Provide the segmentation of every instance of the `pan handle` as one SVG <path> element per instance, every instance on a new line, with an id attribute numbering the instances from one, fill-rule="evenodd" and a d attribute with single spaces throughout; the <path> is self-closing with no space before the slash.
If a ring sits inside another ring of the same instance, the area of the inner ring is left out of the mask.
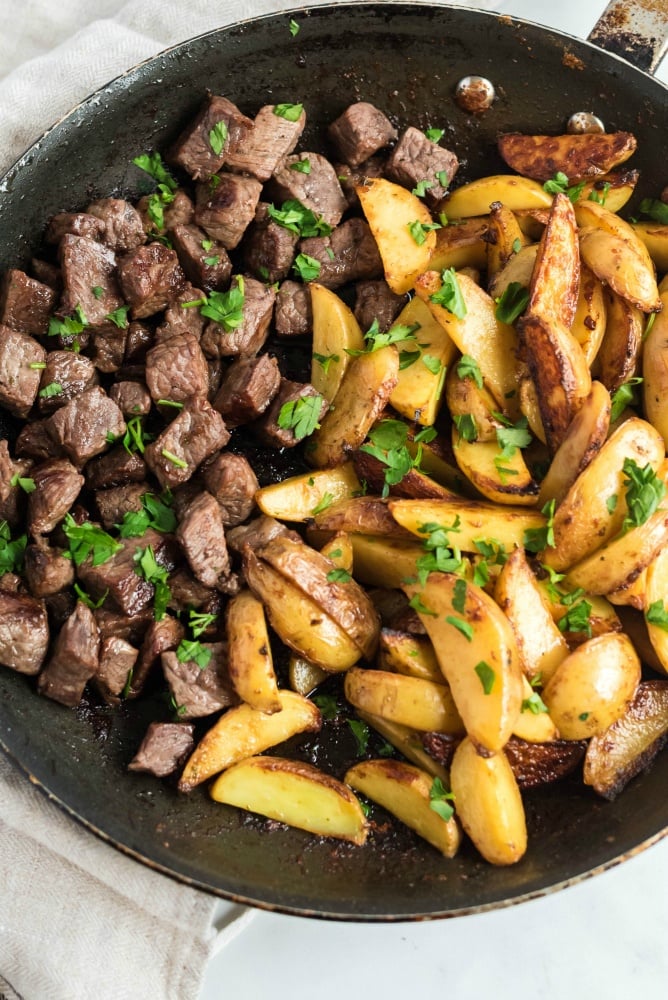
<path id="1" fill-rule="evenodd" d="M 611 0 L 589 36 L 589 41 L 624 58 L 640 69 L 654 73 L 666 52 L 668 45 L 668 8 L 665 0 Z"/>

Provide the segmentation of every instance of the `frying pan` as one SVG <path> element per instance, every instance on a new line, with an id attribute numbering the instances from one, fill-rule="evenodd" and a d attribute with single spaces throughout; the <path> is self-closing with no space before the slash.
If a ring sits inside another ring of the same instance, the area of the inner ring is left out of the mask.
<path id="1" fill-rule="evenodd" d="M 206 90 L 226 95 L 249 114 L 265 103 L 305 101 L 309 118 L 301 148 L 316 149 L 324 144 L 324 126 L 357 98 L 377 104 L 399 125 L 440 126 L 462 162 L 461 179 L 504 170 L 494 148 L 498 131 L 561 132 L 571 112 L 591 109 L 603 119 L 608 130 L 632 130 L 639 139 L 633 164 L 642 171 L 637 198 L 656 195 L 665 186 L 667 88 L 624 61 L 589 44 L 532 24 L 479 11 L 435 6 L 360 3 L 295 11 L 248 21 L 178 45 L 105 86 L 33 145 L 0 182 L 0 268 L 23 267 L 40 244 L 45 222 L 55 212 L 80 208 L 92 198 L 118 191 L 134 198 L 145 190 L 131 159 L 143 150 L 165 149 L 196 110 Z M 492 868 L 466 846 L 455 860 L 445 860 L 406 831 L 377 832 L 362 850 L 280 827 L 267 831 L 267 824 L 211 802 L 205 790 L 181 797 L 166 783 L 125 771 L 152 714 L 161 711 L 151 699 L 127 704 L 114 711 L 87 700 L 71 711 L 35 694 L 31 680 L 5 669 L 0 670 L 0 745 L 45 792 L 87 827 L 135 858 L 192 885 L 236 901 L 297 914 L 359 920 L 395 920 L 458 915 L 530 898 L 605 868 L 659 839 L 668 829 L 668 754 L 664 754 L 613 803 L 603 802 L 576 780 L 526 794 L 530 846 L 524 860 L 511 868 Z M 474 118 L 457 108 L 452 95 L 457 80 L 472 72 L 492 79 L 498 98 L 488 113 Z M 348 727 L 332 725 L 298 752 L 321 760 L 324 744 L 338 775 L 356 755 Z M 287 28 L 291 15 L 301 27 L 294 39 Z"/>

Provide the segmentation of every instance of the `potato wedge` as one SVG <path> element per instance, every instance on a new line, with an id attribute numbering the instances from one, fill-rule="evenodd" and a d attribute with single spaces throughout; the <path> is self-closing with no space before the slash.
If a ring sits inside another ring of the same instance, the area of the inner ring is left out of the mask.
<path id="1" fill-rule="evenodd" d="M 519 209 L 513 210 L 519 226 L 523 233 L 528 239 L 537 243 L 540 239 L 549 217 L 549 205 L 547 208 Z"/>
<path id="2" fill-rule="evenodd" d="M 518 380 L 519 384 L 518 395 L 521 414 L 526 418 L 529 429 L 534 437 L 538 439 L 542 444 L 546 444 L 546 434 L 542 419 L 537 391 L 533 380 L 524 365 L 520 364 L 518 368 Z"/>
<path id="3" fill-rule="evenodd" d="M 396 760 L 380 759 L 360 762 L 349 769 L 345 776 L 346 783 L 379 804 L 447 857 L 455 857 L 461 838 L 460 832 L 454 817 L 445 820 L 431 808 L 431 791 L 434 781 L 433 777 L 413 765 Z"/>
<path id="4" fill-rule="evenodd" d="M 487 241 L 487 266 L 488 280 L 492 279 L 508 262 L 511 258 L 517 254 L 526 241 L 524 235 L 520 229 L 514 214 L 508 207 L 500 203 L 492 204 L 488 222 Z"/>
<path id="5" fill-rule="evenodd" d="M 412 542 L 410 533 L 401 529 L 393 517 L 389 507 L 389 502 L 377 496 L 369 496 L 365 495 L 345 500 L 326 508 L 314 517 L 313 524 L 318 530 L 325 532 L 334 532 L 341 531 L 399 538 Z"/>
<path id="6" fill-rule="evenodd" d="M 523 699 L 520 713 L 513 729 L 513 736 L 529 743 L 546 743 L 558 740 L 559 732 L 536 691 L 533 690 L 525 676 L 523 682 Z"/>
<path id="7" fill-rule="evenodd" d="M 322 420 L 320 428 L 311 437 L 315 447 L 308 454 L 309 462 L 319 468 L 341 465 L 351 452 L 362 444 L 369 430 L 384 409 L 397 383 L 399 367 L 399 354 L 393 345 L 363 354 L 353 359 L 344 376 L 333 405 Z"/>
<path id="8" fill-rule="evenodd" d="M 493 396 L 485 386 L 479 387 L 471 377 L 460 377 L 455 366 L 449 370 L 446 380 L 446 399 L 449 411 L 456 425 L 461 417 L 472 419 L 476 442 L 497 442 L 497 430 L 504 425 L 494 414 L 497 409 L 497 404 Z"/>
<path id="9" fill-rule="evenodd" d="M 486 240 L 488 221 L 486 217 L 478 218 L 473 217 L 447 225 L 436 231 L 435 246 L 425 270 L 441 271 L 452 267 L 458 270 L 464 267 L 485 268 L 487 261 L 487 245 Z"/>
<path id="10" fill-rule="evenodd" d="M 624 162 L 634 153 L 637 144 L 634 136 L 627 132 L 610 133 L 589 133 L 556 135 L 527 135 L 520 133 L 507 133 L 500 135 L 497 142 L 499 151 L 506 163 L 520 174 L 541 182 L 549 181 L 557 172 L 565 174 L 571 184 L 583 179 L 603 174 Z"/>
<path id="11" fill-rule="evenodd" d="M 423 587 L 416 582 L 403 584 L 404 592 L 412 599 L 417 598 L 416 610 L 433 644 L 440 667 L 449 684 L 456 705 L 468 733 L 477 744 L 494 753 L 501 749 L 510 736 L 520 712 L 522 699 L 522 675 L 516 642 L 510 623 L 493 599 L 477 586 L 451 573 L 431 573 Z"/>
<path id="12" fill-rule="evenodd" d="M 662 273 L 668 272 L 668 225 L 651 222 L 638 222 L 632 224 L 633 231 L 645 246 L 658 271 Z"/>
<path id="13" fill-rule="evenodd" d="M 349 350 L 364 350 L 363 334 L 354 315 L 348 306 L 332 291 L 316 282 L 311 282 L 308 287 L 311 295 L 313 340 L 312 345 L 311 385 L 331 404 L 339 388 L 346 370 L 352 359 Z"/>
<path id="14" fill-rule="evenodd" d="M 416 577 L 418 571 L 417 562 L 426 554 L 424 549 L 414 538 L 411 542 L 403 539 L 362 534 L 352 534 L 354 576 L 369 586 L 398 588 L 405 579 Z"/>
<path id="15" fill-rule="evenodd" d="M 320 548 L 320 553 L 332 562 L 337 569 L 343 569 L 352 575 L 353 563 L 353 549 L 349 534 L 345 532 L 338 532 Z"/>
<path id="16" fill-rule="evenodd" d="M 551 206 L 552 196 L 546 192 L 541 185 L 527 178 L 506 174 L 504 175 L 493 175 L 478 179 L 462 186 L 445 198 L 441 206 L 451 220 L 487 215 L 491 210 L 492 204 L 500 202 L 512 210 L 546 208 Z"/>
<path id="17" fill-rule="evenodd" d="M 351 462 L 346 462 L 331 469 L 315 470 L 309 473 L 291 477 L 262 488 L 255 494 L 255 501 L 262 512 L 267 515 L 282 520 L 301 522 L 308 520 L 323 505 L 328 506 L 341 500 L 353 497 L 361 492 L 362 488 Z"/>
<path id="18" fill-rule="evenodd" d="M 228 647 L 228 670 L 234 688 L 240 699 L 258 710 L 269 714 L 281 710 L 281 706 L 263 605 L 249 590 L 243 590 L 230 599 L 226 611 L 226 627 Z"/>
<path id="19" fill-rule="evenodd" d="M 455 752 L 451 769 L 451 782 L 458 817 L 465 831 L 484 858 L 494 865 L 508 865 L 518 862 L 526 851 L 527 841 L 526 823 L 522 799 L 511 767 L 503 751 L 487 757 L 479 756 L 472 738 L 463 740 Z"/>
<path id="20" fill-rule="evenodd" d="M 618 590 L 609 592 L 606 596 L 610 603 L 616 606 L 627 606 L 635 608 L 643 612 L 645 605 L 646 578 L 648 567 L 645 567 L 633 581 Z"/>
<path id="21" fill-rule="evenodd" d="M 636 375 L 641 353 L 643 333 L 645 325 L 645 316 L 638 308 L 616 294 L 609 288 L 604 288 L 606 308 L 606 328 L 596 360 L 598 377 L 612 395 L 622 384 Z"/>
<path id="22" fill-rule="evenodd" d="M 578 300 L 580 277 L 580 261 L 576 221 L 572 203 L 566 194 L 555 194 L 547 225 L 541 238 L 529 289 L 528 312 L 539 317 L 549 324 L 553 322 L 571 328 Z"/>
<path id="23" fill-rule="evenodd" d="M 301 732 L 318 732 L 322 723 L 320 711 L 311 701 L 292 691 L 280 690 L 281 711 L 270 714 L 260 712 L 246 704 L 233 707 L 223 714 L 206 733 L 193 752 L 186 764 L 179 782 L 179 790 L 188 792 L 197 785 L 230 766 L 280 743 Z"/>
<path id="24" fill-rule="evenodd" d="M 370 454 L 364 446 L 353 454 L 354 467 L 360 480 L 364 481 L 373 494 L 381 494 L 387 489 L 391 495 L 400 497 L 430 499 L 447 498 L 453 495 L 452 491 L 427 475 L 418 468 L 412 467 L 405 472 L 398 483 L 388 484 L 386 478 L 388 470 L 388 465 L 375 455 Z"/>
<path id="25" fill-rule="evenodd" d="M 427 269 L 431 255 L 436 245 L 436 233 L 431 230 L 423 230 L 424 242 L 417 243 L 409 228 L 414 224 L 430 226 L 432 222 L 430 212 L 423 202 L 407 189 L 385 179 L 374 178 L 355 188 L 363 211 L 377 244 L 382 260 L 387 283 L 396 294 L 404 294 L 412 288 L 418 275 Z"/>
<path id="26" fill-rule="evenodd" d="M 609 234 L 618 238 L 627 243 L 631 249 L 635 251 L 641 260 L 645 262 L 647 269 L 652 273 L 653 267 L 650 255 L 645 245 L 631 225 L 614 212 L 599 204 L 590 200 L 578 200 L 574 205 L 574 209 L 578 226 L 581 230 L 590 227 L 598 228 Z"/>
<path id="27" fill-rule="evenodd" d="M 586 600 L 591 607 L 588 622 L 588 630 L 574 632 L 566 628 L 567 622 L 562 624 L 565 637 L 570 649 L 575 648 L 587 639 L 611 632 L 619 632 L 623 630 L 622 623 L 615 609 L 607 599 L 599 595 L 584 593 L 578 599 Z M 567 604 L 559 598 L 560 594 L 567 599 L 570 592 L 552 584 L 547 580 L 538 580 L 537 584 L 555 623 L 558 627 L 572 604 Z"/>
<path id="28" fill-rule="evenodd" d="M 443 677 L 432 644 L 427 638 L 383 627 L 380 635 L 378 655 L 378 669 L 402 674 L 438 683 L 443 683 Z"/>
<path id="29" fill-rule="evenodd" d="M 668 450 L 668 290 L 661 293 L 662 311 L 657 315 L 643 343 L 642 366 L 643 383 L 642 390 L 644 409 L 647 419 L 661 435 Z"/>
<path id="30" fill-rule="evenodd" d="M 623 633 L 608 633 L 584 642 L 562 662 L 542 692 L 542 697 L 563 739 L 581 740 L 602 733 L 625 712 L 627 705 L 633 698 L 641 676 L 640 660 L 627 636 Z"/>
<path id="31" fill-rule="evenodd" d="M 245 809 L 317 835 L 345 840 L 359 846 L 366 842 L 368 825 L 359 801 L 346 785 L 309 764 L 279 757 L 256 756 L 230 767 L 213 784 L 210 794 L 215 801 Z"/>
<path id="32" fill-rule="evenodd" d="M 508 504 L 534 506 L 538 493 L 538 487 L 525 463 L 521 450 L 517 449 L 511 457 L 501 459 L 501 448 L 497 441 L 466 441 L 453 425 L 452 433 L 453 451 L 460 469 L 483 496 L 499 504 Z"/>
<path id="33" fill-rule="evenodd" d="M 630 199 L 634 191 L 640 175 L 638 170 L 626 169 L 622 171 L 613 171 L 609 173 L 602 174 L 595 178 L 586 180 L 575 201 L 598 201 L 610 212 L 617 213 Z"/>
<path id="34" fill-rule="evenodd" d="M 645 574 L 644 619 L 649 640 L 658 660 L 658 665 L 650 664 L 668 674 L 668 631 L 662 625 L 662 616 L 660 612 L 668 610 L 668 549 L 664 549 L 656 556 L 648 566 Z"/>
<path id="35" fill-rule="evenodd" d="M 628 242 L 600 228 L 586 227 L 579 230 L 580 252 L 583 260 L 596 276 L 621 297 L 645 312 L 660 311 L 661 304 L 653 268 L 649 268 Z"/>
<path id="36" fill-rule="evenodd" d="M 579 343 L 589 368 L 593 365 L 606 329 L 606 315 L 604 291 L 602 283 L 585 264 L 581 262 L 580 273 L 580 286 L 575 315 L 570 330 L 571 334 Z"/>
<path id="37" fill-rule="evenodd" d="M 488 287 L 489 295 L 495 300 L 501 297 L 511 283 L 516 283 L 525 288 L 529 288 L 538 251 L 538 243 L 524 246 L 508 260 L 504 267 L 495 274 Z"/>
<path id="38" fill-rule="evenodd" d="M 435 523 L 451 529 L 455 522 L 457 530 L 453 539 L 461 550 L 467 552 L 478 552 L 476 543 L 487 540 L 507 550 L 524 544 L 525 531 L 545 527 L 547 519 L 540 511 L 509 507 L 501 509 L 495 505 L 479 501 L 453 499 L 440 501 L 400 500 L 390 501 L 389 507 L 393 517 L 399 525 L 421 538 L 425 537 L 425 525 Z"/>
<path id="39" fill-rule="evenodd" d="M 434 777 L 439 777 L 446 787 L 449 786 L 449 772 L 423 749 L 421 740 L 423 736 L 415 730 L 364 711 L 357 708 L 357 715 L 396 748 L 408 760 Z"/>
<path id="40" fill-rule="evenodd" d="M 351 704 L 361 710 L 419 731 L 437 730 L 455 735 L 464 733 L 464 727 L 450 691 L 445 683 L 439 683 L 384 671 L 363 669 L 355 667 L 347 672 L 344 683 L 345 696 Z"/>
<path id="41" fill-rule="evenodd" d="M 398 372 L 397 383 L 390 396 L 390 403 L 395 410 L 410 420 L 429 427 L 434 423 L 441 406 L 443 381 L 458 353 L 457 347 L 420 298 L 413 297 L 396 319 L 395 324 L 411 327 L 419 323 L 416 339 L 397 343 L 397 349 L 420 353 L 416 362 Z"/>
<path id="42" fill-rule="evenodd" d="M 327 671 L 292 652 L 288 664 L 288 672 L 290 688 L 297 693 L 304 696 L 310 695 L 329 675 Z"/>

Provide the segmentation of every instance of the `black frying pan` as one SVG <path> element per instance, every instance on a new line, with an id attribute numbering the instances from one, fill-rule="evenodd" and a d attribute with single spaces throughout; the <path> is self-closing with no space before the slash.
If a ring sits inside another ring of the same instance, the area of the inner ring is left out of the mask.
<path id="1" fill-rule="evenodd" d="M 584 42 L 502 16 L 456 8 L 356 3 L 293 13 L 301 28 L 295 39 L 288 32 L 289 13 L 257 19 L 181 44 L 109 84 L 33 145 L 0 183 L 0 267 L 25 266 L 41 239 L 45 222 L 54 212 L 82 207 L 93 197 L 115 192 L 138 195 L 142 181 L 130 161 L 143 150 L 165 148 L 198 106 L 206 88 L 229 97 L 249 114 L 266 102 L 306 102 L 309 120 L 302 147 L 311 150 L 323 144 L 323 126 L 359 97 L 379 105 L 398 125 L 447 126 L 447 141 L 464 163 L 460 179 L 503 170 L 494 147 L 498 131 L 560 132 L 571 112 L 586 109 L 600 114 L 609 130 L 633 130 L 640 145 L 632 163 L 643 172 L 637 197 L 656 196 L 665 184 L 668 147 L 666 88 L 624 62 Z M 204 790 L 180 797 L 165 783 L 125 772 L 155 704 L 132 703 L 115 712 L 89 702 L 72 711 L 35 695 L 31 681 L 0 669 L 0 741 L 5 750 L 43 789 L 76 818 L 132 856 L 193 885 L 239 901 L 300 914 L 354 919 L 387 920 L 459 914 L 529 898 L 597 871 L 660 838 L 668 826 L 668 752 L 610 805 L 573 780 L 526 796 L 530 842 L 527 856 L 513 868 L 494 868 L 480 861 L 471 848 L 449 862 L 407 832 L 375 836 L 364 849 L 317 840 L 296 830 L 274 829 L 211 802 Z M 470 72 L 487 76 L 496 84 L 498 100 L 480 119 L 461 112 L 451 98 L 456 81 Z M 321 738 L 333 744 L 341 767 L 355 755 L 346 727 L 329 728 Z"/>

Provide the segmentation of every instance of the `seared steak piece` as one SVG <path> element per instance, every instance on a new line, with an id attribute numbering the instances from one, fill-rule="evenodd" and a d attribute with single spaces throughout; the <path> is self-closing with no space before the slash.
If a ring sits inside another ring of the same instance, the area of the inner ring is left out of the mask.
<path id="1" fill-rule="evenodd" d="M 359 281 L 355 288 L 355 299 L 354 314 L 363 332 L 368 331 L 376 319 L 381 332 L 385 332 L 390 328 L 406 301 L 406 297 L 395 294 L 389 287 L 384 279 L 372 281 Z"/>
<path id="2" fill-rule="evenodd" d="M 98 385 L 72 399 L 49 418 L 47 426 L 49 434 L 76 466 L 81 467 L 91 458 L 108 449 L 109 445 L 109 436 L 116 438 L 124 434 L 126 425 L 121 412 L 118 407 Z"/>
<path id="3" fill-rule="evenodd" d="M 38 673 L 46 654 L 49 642 L 49 629 L 46 611 L 43 603 L 29 596 L 13 593 L 0 588 L 0 664 L 25 674 L 33 675 Z"/>
<path id="4" fill-rule="evenodd" d="M 191 609 L 210 614 L 219 614 L 222 609 L 224 599 L 221 593 L 212 588 L 206 587 L 194 578 L 188 569 L 182 567 L 170 576 L 170 588 L 171 594 L 169 607 L 178 612 L 185 612 Z"/>
<path id="5" fill-rule="evenodd" d="M 261 349 L 267 338 L 275 300 L 275 293 L 273 289 L 252 278 L 237 277 L 237 284 L 243 283 L 244 298 L 241 323 L 233 329 L 227 330 L 225 326 L 212 320 L 207 324 L 202 339 L 202 348 L 207 356 L 214 358 L 222 356 L 253 356 Z"/>
<path id="6" fill-rule="evenodd" d="M 51 439 L 47 429 L 51 418 L 47 418 L 43 420 L 34 420 L 25 424 L 19 433 L 15 445 L 15 451 L 18 456 L 24 456 L 36 459 L 44 459 L 59 456 L 60 450 L 56 442 Z"/>
<path id="7" fill-rule="evenodd" d="M 288 157 L 277 170 L 268 185 L 268 194 L 277 201 L 296 200 L 322 218 L 331 226 L 337 226 L 348 205 L 335 170 L 331 163 L 320 154 L 308 152 L 304 152 Z"/>
<path id="8" fill-rule="evenodd" d="M 117 253 L 124 253 L 135 249 L 147 241 L 144 230 L 141 215 L 127 200 L 116 198 L 105 198 L 92 202 L 87 209 L 88 213 L 102 221 L 103 225 L 103 233 L 98 239 Z"/>
<path id="9" fill-rule="evenodd" d="M 79 353 L 57 350 L 48 352 L 45 358 L 46 367 L 41 372 L 40 392 L 38 406 L 41 414 L 49 414 L 64 405 L 71 399 L 97 384 L 98 380 L 96 369 L 89 358 Z M 61 389 L 52 395 L 51 389 L 57 389 Z"/>
<path id="10" fill-rule="evenodd" d="M 100 645 L 98 669 L 93 679 L 94 685 L 108 704 L 114 705 L 120 704 L 121 696 L 131 680 L 133 671 L 138 654 L 138 650 L 123 638 L 113 636 L 103 639 Z"/>
<path id="11" fill-rule="evenodd" d="M 139 646 L 154 620 L 153 610 L 149 607 L 132 616 L 128 616 L 106 607 L 95 609 L 94 614 L 100 635 L 101 641 L 113 637 L 119 637 L 135 646 Z"/>
<path id="12" fill-rule="evenodd" d="M 206 397 L 209 389 L 209 375 L 207 363 L 198 340 L 192 333 L 177 334 L 159 342 L 148 351 L 146 359 L 146 379 L 148 388 L 153 400 L 166 399 L 175 402 L 182 402 L 191 397 Z"/>
<path id="13" fill-rule="evenodd" d="M 145 630 L 130 684 L 127 697 L 132 698 L 136 697 L 141 693 L 152 670 L 162 653 L 171 650 L 175 650 L 185 635 L 184 626 L 175 618 L 167 614 L 159 621 L 152 621 Z"/>
<path id="14" fill-rule="evenodd" d="M 260 202 L 257 207 L 254 220 L 247 231 L 243 244 L 243 258 L 246 269 L 258 278 L 266 282 L 273 282 L 283 279 L 288 275 L 294 259 L 298 235 L 273 220 L 268 213 L 268 203 Z"/>
<path id="15" fill-rule="evenodd" d="M 45 234 L 45 242 L 58 246 L 63 236 L 68 235 L 82 236 L 99 242 L 105 230 L 105 222 L 93 214 L 83 212 L 77 213 L 63 212 L 55 215 L 51 218 Z"/>
<path id="16" fill-rule="evenodd" d="M 359 102 L 349 106 L 328 128 L 328 136 L 334 147 L 338 157 L 351 166 L 356 167 L 397 138 L 397 132 L 389 120 L 379 109 L 367 102 Z"/>
<path id="17" fill-rule="evenodd" d="M 158 564 L 170 570 L 174 568 L 173 552 L 174 548 L 173 541 L 167 536 L 161 534 L 153 529 L 148 529 L 141 538 L 120 539 L 121 549 L 105 562 L 97 566 L 93 566 L 90 557 L 77 568 L 77 574 L 84 587 L 94 600 L 98 600 L 108 591 L 106 601 L 126 615 L 133 615 L 147 607 L 153 600 L 155 589 L 153 584 L 143 579 L 136 571 L 135 556 L 150 546 Z"/>
<path id="18" fill-rule="evenodd" d="M 274 318 L 274 325 L 277 333 L 281 336 L 304 336 L 310 333 L 312 329 L 312 314 L 310 290 L 302 284 L 288 279 L 282 283 L 278 290 L 275 307 Z"/>
<path id="19" fill-rule="evenodd" d="M 251 421 L 262 415 L 278 392 L 281 378 L 278 364 L 275 358 L 266 353 L 253 358 L 242 357 L 235 360 L 228 369 L 223 379 L 221 387 L 214 400 L 213 405 L 222 415 L 227 426 L 231 428 Z"/>
<path id="20" fill-rule="evenodd" d="M 71 591 L 67 589 L 45 597 L 44 602 L 48 618 L 49 627 L 52 634 L 60 630 L 63 625 L 74 612 L 77 600 L 76 595 Z"/>
<path id="21" fill-rule="evenodd" d="M 210 95 L 194 120 L 178 138 L 169 156 L 170 161 L 182 168 L 195 180 L 207 180 L 220 170 L 230 151 L 234 150 L 253 129 L 253 121 L 241 113 L 237 107 L 224 96 Z M 221 151 L 215 152 L 219 145 Z"/>
<path id="22" fill-rule="evenodd" d="M 298 441 L 292 428 L 281 428 L 278 424 L 279 417 L 283 406 L 305 397 L 318 397 L 321 401 L 318 423 L 321 421 L 328 409 L 327 402 L 310 383 L 301 383 L 283 379 L 278 393 L 270 407 L 262 418 L 256 423 L 255 428 L 258 437 L 261 442 L 272 447 L 283 448 L 295 447 Z"/>
<path id="23" fill-rule="evenodd" d="M 130 418 L 137 416 L 146 416 L 151 410 L 151 397 L 144 383 L 133 381 L 121 381 L 109 387 L 109 395 L 119 408 L 125 417 Z"/>
<path id="24" fill-rule="evenodd" d="M 182 548 L 192 571 L 196 578 L 206 586 L 226 592 L 228 588 L 227 581 L 230 574 L 230 564 L 225 539 L 224 526 L 221 509 L 215 498 L 205 490 L 190 504 L 181 519 L 176 532 L 176 537 Z"/>
<path id="25" fill-rule="evenodd" d="M 98 370 L 107 373 L 115 373 L 123 366 L 125 357 L 128 338 L 129 328 L 120 328 L 112 323 L 108 323 L 95 332 L 91 338 L 90 351 L 92 362 Z"/>
<path id="26" fill-rule="evenodd" d="M 383 272 L 382 263 L 377 245 L 365 220 L 358 218 L 352 218 L 334 229 L 329 237 L 310 237 L 299 241 L 299 251 L 319 260 L 321 267 L 317 281 L 332 290 L 352 281 L 379 278 Z"/>
<path id="27" fill-rule="evenodd" d="M 146 464 L 140 455 L 136 453 L 130 453 L 120 444 L 113 447 L 110 451 L 87 464 L 85 470 L 86 482 L 89 489 L 96 490 L 133 483 L 143 482 L 147 474 Z"/>
<path id="28" fill-rule="evenodd" d="M 50 547 L 43 539 L 26 547 L 24 559 L 24 571 L 29 590 L 33 596 L 38 598 L 50 596 L 59 592 L 72 585 L 75 578 L 74 567 L 71 559 L 63 555 L 63 549 Z"/>
<path id="29" fill-rule="evenodd" d="M 19 332 L 36 335 L 45 335 L 48 329 L 49 316 L 55 306 L 56 292 L 49 285 L 30 277 L 19 269 L 10 269 L 5 274 L 0 287 L 0 323 Z"/>
<path id="30" fill-rule="evenodd" d="M 41 370 L 30 365 L 41 365 L 46 355 L 40 344 L 31 336 L 0 324 L 0 405 L 16 416 L 26 418 L 36 398 L 41 375 Z"/>
<path id="31" fill-rule="evenodd" d="M 126 331 L 127 335 L 125 346 L 125 354 L 124 361 L 126 365 L 144 364 L 146 352 L 153 342 L 154 336 L 153 330 L 146 325 L 138 321 L 132 321 Z"/>
<path id="32" fill-rule="evenodd" d="M 254 496 L 259 487 L 255 473 L 246 458 L 228 451 L 224 451 L 213 457 L 203 468 L 203 478 L 206 488 L 215 498 L 220 506 L 223 523 L 227 526 L 237 525 L 244 521 L 253 511 L 255 504 Z"/>
<path id="33" fill-rule="evenodd" d="M 30 533 L 34 536 L 50 533 L 64 517 L 74 503 L 84 484 L 84 478 L 67 459 L 52 459 L 33 467 L 30 473 L 36 487 L 28 499 L 28 521 Z"/>
<path id="34" fill-rule="evenodd" d="M 432 206 L 438 203 L 444 196 L 458 169 L 458 160 L 455 154 L 429 139 L 417 128 L 409 127 L 403 134 L 387 161 L 386 167 L 387 177 L 412 190 L 422 181 L 425 187 L 425 200 Z"/>
<path id="35" fill-rule="evenodd" d="M 164 314 L 164 320 L 157 329 L 155 338 L 156 342 L 165 340 L 172 336 L 180 334 L 190 334 L 200 341 L 206 321 L 199 311 L 199 305 L 203 304 L 204 292 L 188 283 L 177 297 L 169 304 Z"/>
<path id="36" fill-rule="evenodd" d="M 50 658 L 38 678 L 38 691 L 66 706 L 75 707 L 81 699 L 86 683 L 98 669 L 99 632 L 92 612 L 83 602 L 78 601 L 73 613 L 64 624 L 54 642 Z"/>
<path id="37" fill-rule="evenodd" d="M 105 324 L 107 316 L 117 310 L 124 304 L 118 287 L 115 271 L 117 258 L 111 249 L 89 238 L 66 234 L 60 242 L 59 255 L 64 286 L 58 315 L 69 316 L 79 307 L 90 327 L 96 327 Z"/>
<path id="38" fill-rule="evenodd" d="M 207 359 L 209 383 L 207 398 L 212 404 L 219 390 L 226 367 L 224 361 L 218 357 L 213 359 Z"/>
<path id="39" fill-rule="evenodd" d="M 174 700 L 179 717 L 185 720 L 209 715 L 229 706 L 237 701 L 228 677 L 227 666 L 227 648 L 225 643 L 201 644 L 213 654 L 210 661 L 203 669 L 191 661 L 181 662 L 175 652 L 164 652 L 161 657 L 163 670 Z"/>
<path id="40" fill-rule="evenodd" d="M 195 224 L 176 225 L 171 231 L 171 240 L 187 279 L 195 285 L 207 292 L 214 290 L 225 290 L 228 286 L 232 271 L 232 264 L 224 246 L 216 241 L 208 239 L 206 233 Z"/>
<path id="41" fill-rule="evenodd" d="M 241 554 L 246 544 L 253 550 L 263 547 L 276 537 L 286 535 L 297 541 L 301 540 L 299 534 L 288 528 L 283 524 L 275 519 L 266 515 L 262 515 L 250 522 L 230 529 L 227 533 L 227 539 L 228 547 L 234 551 Z"/>
<path id="42" fill-rule="evenodd" d="M 385 158 L 380 156 L 372 156 L 355 167 L 340 163 L 335 163 L 334 167 L 349 208 L 359 206 L 359 198 L 355 189 L 368 179 L 385 177 Z"/>
<path id="43" fill-rule="evenodd" d="M 175 487 L 188 480 L 203 461 L 226 444 L 229 439 L 229 434 L 219 413 L 213 409 L 206 399 L 196 398 L 187 402 L 183 409 L 154 442 L 148 445 L 145 452 L 145 460 L 163 487 Z"/>
<path id="44" fill-rule="evenodd" d="M 39 282 L 50 288 L 59 296 L 62 291 L 62 279 L 60 270 L 56 265 L 38 258 L 31 258 L 31 268 L 32 276 Z"/>
<path id="45" fill-rule="evenodd" d="M 233 171 L 250 174 L 264 182 L 268 180 L 286 156 L 293 151 L 305 126 L 306 116 L 303 110 L 296 121 L 291 121 L 277 113 L 281 106 L 267 105 L 260 109 L 254 120 L 251 132 L 242 139 L 235 150 L 231 150 L 226 157 L 226 167 Z"/>
<path id="46" fill-rule="evenodd" d="M 22 477 L 29 477 L 32 464 L 31 459 L 19 459 L 5 463 L 5 455 L 9 458 L 7 443 L 3 438 L 0 442 L 0 521 L 6 521 L 11 529 L 16 529 L 23 523 L 27 501 L 27 495 L 18 483 L 12 486 L 11 481 L 15 476 Z"/>
<path id="47" fill-rule="evenodd" d="M 153 202 L 154 195 L 146 195 L 137 202 L 136 208 L 140 215 L 145 232 L 150 236 L 157 234 L 164 235 L 175 226 L 188 224 L 192 221 L 194 214 L 194 205 L 190 197 L 182 189 L 178 189 L 174 193 L 172 202 L 162 204 L 162 227 L 156 224 L 156 215 Z"/>
<path id="48" fill-rule="evenodd" d="M 169 302 L 177 296 L 185 284 L 185 276 L 178 262 L 178 257 L 174 251 L 158 242 L 153 242 L 139 247 L 122 257 L 118 264 L 119 281 L 124 297 L 131 306 L 133 319 L 145 318 L 165 308 Z"/>
<path id="49" fill-rule="evenodd" d="M 103 490 L 97 491 L 95 495 L 95 501 L 103 524 L 106 530 L 111 529 L 114 525 L 122 523 L 124 514 L 130 511 L 137 512 L 142 510 L 142 497 L 151 490 L 147 483 L 141 482 L 139 483 L 132 483 Z"/>
<path id="50" fill-rule="evenodd" d="M 216 175 L 218 182 L 216 186 L 209 184 L 197 185 L 195 221 L 212 239 L 220 242 L 225 249 L 232 249 L 238 245 L 247 227 L 253 219 L 262 188 L 261 184 L 255 178 L 225 173 Z"/>
<path id="51" fill-rule="evenodd" d="M 128 766 L 128 770 L 149 773 L 157 777 L 163 778 L 177 771 L 190 755 L 194 747 L 194 725 L 186 723 L 167 723 L 153 722 L 149 725 L 143 740 L 135 756 Z"/>

